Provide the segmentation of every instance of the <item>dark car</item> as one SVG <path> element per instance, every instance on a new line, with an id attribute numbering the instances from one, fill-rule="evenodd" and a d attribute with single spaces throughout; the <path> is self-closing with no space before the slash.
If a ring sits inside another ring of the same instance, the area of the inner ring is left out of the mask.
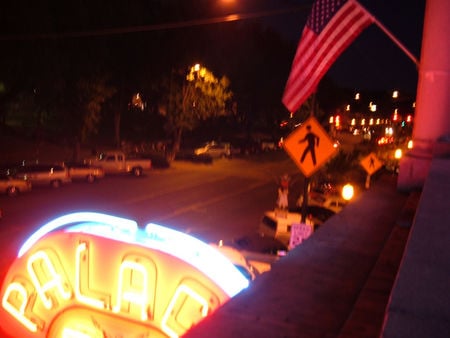
<path id="1" fill-rule="evenodd" d="M 330 218 L 336 214 L 336 212 L 332 210 L 322 206 L 316 205 L 309 205 L 308 204 L 306 213 L 308 218 L 310 218 L 313 224 L 315 229 L 316 229 Z M 301 214 L 302 212 L 302 208 L 300 207 L 295 207 L 297 208 L 292 208 L 291 207 L 290 212 L 295 212 Z"/>
<path id="2" fill-rule="evenodd" d="M 263 254 L 276 255 L 274 256 L 281 255 L 288 251 L 288 247 L 280 241 L 274 238 L 267 236 L 263 236 L 258 233 L 254 233 L 233 240 L 227 243 L 226 244 L 235 248 L 238 250 L 255 252 Z"/>
<path id="3" fill-rule="evenodd" d="M 32 185 L 30 181 L 23 179 L 14 177 L 8 174 L 0 173 L 0 193 L 3 193 L 9 196 L 16 196 L 20 193 L 31 191 Z"/>

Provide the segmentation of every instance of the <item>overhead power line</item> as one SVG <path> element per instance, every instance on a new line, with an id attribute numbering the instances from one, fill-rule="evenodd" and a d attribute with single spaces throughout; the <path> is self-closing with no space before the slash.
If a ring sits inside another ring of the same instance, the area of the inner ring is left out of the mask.
<path id="1" fill-rule="evenodd" d="M 249 13 L 232 14 L 224 16 L 209 18 L 188 20 L 184 21 L 155 24 L 116 28 L 100 29 L 85 31 L 67 31 L 65 32 L 20 34 L 0 35 L 0 41 L 34 40 L 39 39 L 81 38 L 86 37 L 106 36 L 127 34 L 176 29 L 188 27 L 207 25 L 245 20 L 279 15 L 306 10 L 310 9 L 311 5 L 302 5 L 283 9 L 264 11 Z"/>

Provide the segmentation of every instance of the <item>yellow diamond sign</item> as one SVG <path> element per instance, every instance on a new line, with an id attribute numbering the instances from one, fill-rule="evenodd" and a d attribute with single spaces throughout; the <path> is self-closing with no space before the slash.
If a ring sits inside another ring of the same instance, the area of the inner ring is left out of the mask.
<path id="1" fill-rule="evenodd" d="M 310 176 L 317 170 L 330 158 L 335 154 L 337 150 L 334 146 L 334 142 L 320 124 L 314 117 L 310 117 L 299 127 L 292 132 L 284 141 L 283 146 L 285 150 L 306 177 Z"/>
<path id="2" fill-rule="evenodd" d="M 377 171 L 383 166 L 383 162 L 379 160 L 377 156 L 372 152 L 367 156 L 360 161 L 361 166 L 365 169 L 368 174 L 371 175 Z"/>

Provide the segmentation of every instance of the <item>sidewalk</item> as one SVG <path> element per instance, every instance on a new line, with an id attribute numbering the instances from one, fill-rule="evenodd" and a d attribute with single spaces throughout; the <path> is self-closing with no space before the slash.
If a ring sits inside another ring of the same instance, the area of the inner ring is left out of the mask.
<path id="1" fill-rule="evenodd" d="M 450 248 L 450 211 L 450 157 L 433 159 L 427 179 L 423 188 L 419 204 L 414 217 L 414 222 L 402 262 L 390 299 L 386 312 L 386 320 L 384 324 L 382 337 L 395 338 L 450 337 L 450 270 L 449 266 Z"/>

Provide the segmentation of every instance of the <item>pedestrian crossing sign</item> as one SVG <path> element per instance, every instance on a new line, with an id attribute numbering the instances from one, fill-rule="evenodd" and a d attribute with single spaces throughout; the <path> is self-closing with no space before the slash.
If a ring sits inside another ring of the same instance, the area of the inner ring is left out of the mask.
<path id="1" fill-rule="evenodd" d="M 383 161 L 379 160 L 375 153 L 372 152 L 367 156 L 360 161 L 361 166 L 365 169 L 369 176 L 370 175 L 371 175 L 377 171 L 383 166 Z"/>
<path id="2" fill-rule="evenodd" d="M 336 153 L 337 149 L 334 145 L 334 143 L 317 119 L 311 116 L 300 126 L 287 136 L 283 144 L 283 147 L 288 154 L 306 177 L 309 177 L 323 165 L 330 158 Z"/>

